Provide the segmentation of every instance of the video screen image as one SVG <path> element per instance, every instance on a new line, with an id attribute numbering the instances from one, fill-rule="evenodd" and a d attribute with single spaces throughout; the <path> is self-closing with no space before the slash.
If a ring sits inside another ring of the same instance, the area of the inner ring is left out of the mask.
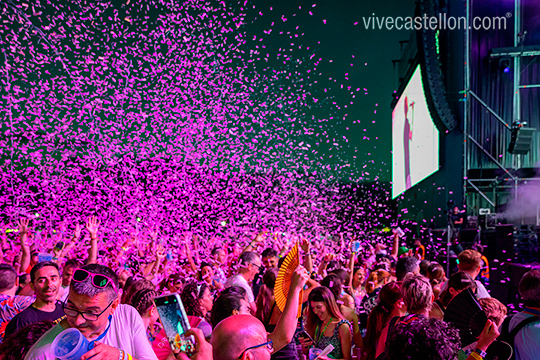
<path id="1" fill-rule="evenodd" d="M 420 66 L 418 65 L 393 110 L 392 117 L 392 198 L 395 198 L 427 177 L 439 170 L 439 132 L 430 114 L 425 96 Z"/>

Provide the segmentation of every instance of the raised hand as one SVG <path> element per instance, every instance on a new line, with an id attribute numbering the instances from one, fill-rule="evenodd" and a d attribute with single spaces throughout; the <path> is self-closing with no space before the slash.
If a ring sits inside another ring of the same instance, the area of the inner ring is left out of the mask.
<path id="1" fill-rule="evenodd" d="M 255 238 L 253 242 L 260 243 L 264 242 L 264 237 L 262 236 L 266 235 L 266 231 L 262 231 L 260 232 L 259 232 L 257 236 Z"/>
<path id="2" fill-rule="evenodd" d="M 488 320 L 485 325 L 485 326 L 478 339 L 477 348 L 486 351 L 489 346 L 500 334 L 497 325 L 492 320 Z"/>
<path id="3" fill-rule="evenodd" d="M 333 260 L 334 260 L 335 256 L 335 254 L 325 254 L 323 260 L 325 262 L 329 262 Z"/>
<path id="4" fill-rule="evenodd" d="M 300 244 L 301 247 L 304 253 L 308 253 L 310 250 L 311 246 L 311 242 L 305 238 L 302 238 Z"/>
<path id="5" fill-rule="evenodd" d="M 157 260 L 160 261 L 164 258 L 165 258 L 166 254 L 165 248 L 161 245 L 160 244 L 157 248 L 156 255 Z"/>
<path id="6" fill-rule="evenodd" d="M 92 240 L 97 239 L 98 227 L 99 229 L 100 222 L 97 218 L 96 216 L 92 216 L 87 220 L 86 224 L 86 228 L 90 235 L 91 239 Z"/>
<path id="7" fill-rule="evenodd" d="M 296 289 L 301 290 L 309 279 L 309 275 L 307 271 L 303 266 L 299 265 L 295 270 L 291 278 L 291 284 L 290 288 L 292 289 Z"/>
<path id="8" fill-rule="evenodd" d="M 29 222 L 30 220 L 26 218 L 20 218 L 17 224 L 19 228 L 19 232 L 21 236 L 24 235 L 28 234 L 29 228 Z"/>

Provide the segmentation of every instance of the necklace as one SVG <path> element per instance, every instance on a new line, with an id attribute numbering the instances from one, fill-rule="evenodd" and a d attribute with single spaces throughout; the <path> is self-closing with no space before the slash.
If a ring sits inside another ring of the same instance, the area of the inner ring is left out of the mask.
<path id="1" fill-rule="evenodd" d="M 329 324 L 332 322 L 333 318 L 334 317 L 330 317 L 329 321 L 327 322 L 322 331 L 319 335 L 318 333 L 317 342 L 318 342 L 325 332 Z"/>

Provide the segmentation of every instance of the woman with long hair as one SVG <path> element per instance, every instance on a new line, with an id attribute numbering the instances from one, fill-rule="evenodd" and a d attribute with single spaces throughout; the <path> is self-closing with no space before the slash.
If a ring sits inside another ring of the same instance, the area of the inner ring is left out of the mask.
<path id="1" fill-rule="evenodd" d="M 265 272 L 262 279 L 263 283 L 260 289 L 256 300 L 257 306 L 257 310 L 255 315 L 264 325 L 268 333 L 272 333 L 275 329 L 276 325 L 282 314 L 281 310 L 276 305 L 274 294 L 274 287 L 278 272 L 278 268 L 268 268 Z M 295 343 L 293 340 L 282 349 L 272 354 L 271 359 L 281 359 L 285 360 L 290 359 L 298 359 L 298 354 Z"/>
<path id="2" fill-rule="evenodd" d="M 353 268 L 350 285 L 350 290 L 353 296 L 355 303 L 355 309 L 358 309 L 360 305 L 363 298 L 365 297 L 366 293 L 365 283 L 366 279 L 366 270 L 364 266 L 358 266 Z"/>
<path id="3" fill-rule="evenodd" d="M 403 316 L 406 312 L 406 308 L 402 299 L 401 290 L 402 282 L 393 282 L 385 285 L 381 288 L 378 297 L 378 304 L 372 310 L 368 317 L 366 334 L 364 338 L 364 346 L 362 350 L 362 360 L 375 360 L 384 350 L 389 321 L 395 316 Z"/>
<path id="4" fill-rule="evenodd" d="M 311 341 L 302 341 L 303 352 L 307 355 L 310 346 L 312 345 L 322 350 L 331 344 L 335 347 L 328 356 L 334 359 L 338 359 L 351 360 L 351 345 L 352 347 L 351 327 L 350 323 L 344 318 L 331 291 L 327 288 L 322 286 L 313 289 L 309 296 L 306 320 L 306 331 L 315 341 L 314 345 Z"/>
<path id="5" fill-rule="evenodd" d="M 208 320 L 213 306 L 213 298 L 210 291 L 210 287 L 205 282 L 199 283 L 193 281 L 186 283 L 180 295 L 190 323 L 191 327 L 196 327 L 202 330 L 207 339 L 211 336 L 212 328 L 208 321 L 206 319 L 208 314 Z"/>
<path id="6" fill-rule="evenodd" d="M 444 269 L 439 263 L 435 262 L 431 262 L 426 270 L 426 276 L 429 280 L 435 297 L 434 301 L 438 299 L 441 291 L 441 287 L 443 283 L 447 281 Z"/>

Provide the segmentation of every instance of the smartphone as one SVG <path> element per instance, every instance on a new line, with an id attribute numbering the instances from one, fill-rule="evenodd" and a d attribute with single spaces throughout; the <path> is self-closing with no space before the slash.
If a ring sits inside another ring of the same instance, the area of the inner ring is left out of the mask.
<path id="1" fill-rule="evenodd" d="M 54 249 L 59 250 L 57 251 L 62 251 L 64 249 L 65 245 L 66 244 L 62 241 L 58 241 L 54 247 Z"/>
<path id="2" fill-rule="evenodd" d="M 179 350 L 188 353 L 193 353 L 195 349 L 194 342 L 191 337 L 185 337 L 185 332 L 190 329 L 190 324 L 187 315 L 180 297 L 177 293 L 154 298 L 154 302 L 172 350 L 177 351 Z"/>
<path id="3" fill-rule="evenodd" d="M 316 343 L 312 337 L 305 331 L 301 331 L 299 334 L 300 337 L 306 338 L 313 342 L 314 345 Z"/>

